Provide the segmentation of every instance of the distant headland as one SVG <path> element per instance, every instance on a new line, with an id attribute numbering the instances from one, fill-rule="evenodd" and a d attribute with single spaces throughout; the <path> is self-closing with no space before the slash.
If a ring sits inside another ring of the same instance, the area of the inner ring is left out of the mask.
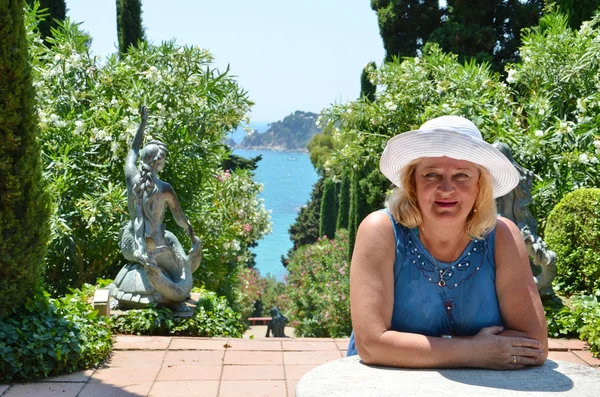
<path id="1" fill-rule="evenodd" d="M 304 112 L 298 110 L 281 120 L 269 124 L 266 132 L 258 132 L 245 136 L 240 144 L 230 146 L 237 149 L 289 151 L 307 152 L 307 145 L 314 135 L 321 132 L 321 128 L 317 127 L 316 122 L 319 114 L 308 112 Z M 231 140 L 229 144 L 234 143 Z"/>

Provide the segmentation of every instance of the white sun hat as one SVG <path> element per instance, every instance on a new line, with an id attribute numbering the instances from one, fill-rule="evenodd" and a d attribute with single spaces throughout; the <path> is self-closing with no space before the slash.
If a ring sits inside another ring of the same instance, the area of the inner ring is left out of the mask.
<path id="1" fill-rule="evenodd" d="M 485 167 L 491 173 L 494 198 L 504 196 L 517 186 L 520 177 L 519 173 L 507 158 L 496 148 L 483 140 L 481 133 L 475 125 L 468 119 L 457 116 L 442 116 L 428 121 L 417 130 L 409 131 L 395 136 L 388 141 L 380 160 L 380 170 L 394 185 L 401 187 L 401 170 L 412 161 L 424 157 L 447 157 L 455 159 L 468 161 Z"/>

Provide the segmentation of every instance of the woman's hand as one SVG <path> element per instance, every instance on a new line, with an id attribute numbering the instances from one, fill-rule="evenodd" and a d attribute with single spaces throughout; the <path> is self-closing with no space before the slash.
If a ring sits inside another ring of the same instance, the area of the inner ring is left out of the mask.
<path id="1" fill-rule="evenodd" d="M 534 339 L 522 336 L 506 336 L 500 335 L 504 330 L 502 326 L 485 327 L 476 335 L 470 339 L 476 352 L 476 366 L 491 369 L 520 369 L 528 365 L 539 365 L 543 356 L 542 346 L 540 342 Z"/>

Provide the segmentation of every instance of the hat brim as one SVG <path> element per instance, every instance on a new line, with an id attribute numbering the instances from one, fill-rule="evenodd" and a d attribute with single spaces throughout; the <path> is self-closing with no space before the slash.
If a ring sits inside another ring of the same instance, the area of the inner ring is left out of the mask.
<path id="1" fill-rule="evenodd" d="M 394 137 L 389 140 L 380 159 L 380 171 L 395 185 L 401 188 L 402 184 L 400 178 L 401 170 L 414 160 L 425 157 L 447 157 L 459 160 L 464 160 L 485 167 L 489 172 L 492 179 L 493 197 L 497 198 L 505 195 L 515 188 L 519 182 L 520 174 L 512 164 L 501 152 L 489 143 L 449 128 L 437 128 L 430 130 L 414 130 L 403 133 Z"/>

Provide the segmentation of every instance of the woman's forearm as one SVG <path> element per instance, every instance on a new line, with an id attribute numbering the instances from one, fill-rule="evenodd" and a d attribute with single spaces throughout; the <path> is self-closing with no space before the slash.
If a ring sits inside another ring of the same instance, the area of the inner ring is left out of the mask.
<path id="1" fill-rule="evenodd" d="M 409 368 L 441 368 L 462 367 L 472 365 L 473 352 L 473 343 L 467 338 L 458 337 L 450 338 L 433 337 L 417 334 L 387 331 L 378 337 L 360 344 L 357 340 L 357 346 L 360 357 L 367 364 L 391 366 Z"/>

